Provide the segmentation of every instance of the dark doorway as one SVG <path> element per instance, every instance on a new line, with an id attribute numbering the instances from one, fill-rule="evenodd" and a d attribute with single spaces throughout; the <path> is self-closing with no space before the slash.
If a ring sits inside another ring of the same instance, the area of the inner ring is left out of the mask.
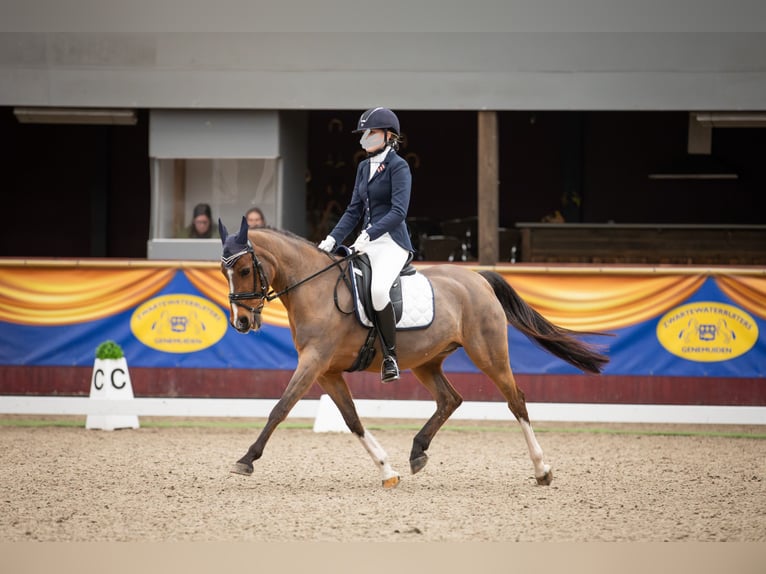
<path id="1" fill-rule="evenodd" d="M 110 257 L 145 258 L 150 218 L 150 188 L 148 146 L 148 118 L 146 113 L 139 113 L 136 126 L 45 124 L 22 124 L 17 121 L 12 108 L 0 108 L 0 154 L 4 179 L 3 193 L 9 213 L 0 229 L 0 256 L 49 257 Z"/>

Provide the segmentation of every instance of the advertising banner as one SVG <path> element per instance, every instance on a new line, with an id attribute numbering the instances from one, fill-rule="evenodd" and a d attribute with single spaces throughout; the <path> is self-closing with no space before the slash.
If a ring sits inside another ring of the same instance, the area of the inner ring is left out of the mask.
<path id="1" fill-rule="evenodd" d="M 121 344 L 132 367 L 230 368 L 293 370 L 297 363 L 286 312 L 277 298 L 264 308 L 262 330 L 242 335 L 229 326 L 228 287 L 216 264 L 95 264 L 79 262 L 66 265 L 41 262 L 20 264 L 0 261 L 0 365 L 91 366 L 97 345 L 111 339 Z M 531 268 L 497 269 L 526 301 L 555 324 L 578 331 L 601 332 L 609 336 L 588 335 L 587 340 L 603 346 L 610 359 L 604 374 L 710 377 L 766 377 L 766 273 L 755 271 L 643 271 Z M 511 366 L 517 374 L 573 374 L 579 371 L 541 349 L 510 327 L 508 332 Z M 461 349 L 445 361 L 446 372 L 478 372 Z"/>

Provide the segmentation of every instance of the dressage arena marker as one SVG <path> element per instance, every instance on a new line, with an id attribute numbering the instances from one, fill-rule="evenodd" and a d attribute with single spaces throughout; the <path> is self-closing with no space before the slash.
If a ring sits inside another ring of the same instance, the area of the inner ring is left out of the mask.
<path id="1" fill-rule="evenodd" d="M 117 359 L 95 359 L 91 381 L 89 399 L 94 400 L 116 401 L 129 404 L 133 403 L 134 396 L 126 359 L 122 357 Z M 138 415 L 134 414 L 107 414 L 88 411 L 86 422 L 86 429 L 112 430 L 130 428 L 139 429 Z"/>
<path id="2" fill-rule="evenodd" d="M 328 395 L 322 394 L 318 402 L 313 429 L 314 432 L 351 432 L 348 428 L 339 410 Z"/>
<path id="3" fill-rule="evenodd" d="M 7 395 L 0 397 L 0 414 L 61 415 L 116 415 L 170 417 L 227 417 L 267 418 L 276 403 L 277 399 L 138 398 L 123 400 L 52 396 Z M 766 425 L 766 407 L 756 406 L 652 405 L 569 403 L 527 403 L 530 419 L 535 421 L 564 422 L 643 423 L 677 424 L 721 424 Z M 356 399 L 355 403 L 360 417 L 370 419 L 428 419 L 435 409 L 433 401 Z M 452 416 L 452 420 L 486 420 L 513 421 L 513 416 L 503 402 L 465 401 Z M 315 419 L 319 411 L 319 400 L 303 399 L 289 412 L 288 419 Z"/>

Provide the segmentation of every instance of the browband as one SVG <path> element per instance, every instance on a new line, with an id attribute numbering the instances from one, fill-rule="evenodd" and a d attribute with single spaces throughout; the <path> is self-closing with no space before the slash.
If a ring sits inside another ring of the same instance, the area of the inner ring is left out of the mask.
<path id="1" fill-rule="evenodd" d="M 231 267 L 238 258 L 245 254 L 249 252 L 249 247 L 243 250 L 228 257 L 222 257 L 221 259 L 223 263 L 226 267 Z"/>

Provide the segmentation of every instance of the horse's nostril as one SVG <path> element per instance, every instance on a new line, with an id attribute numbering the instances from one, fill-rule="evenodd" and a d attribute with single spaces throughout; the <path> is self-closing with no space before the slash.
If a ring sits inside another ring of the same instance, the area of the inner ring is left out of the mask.
<path id="1" fill-rule="evenodd" d="M 246 329 L 249 325 L 249 321 L 247 317 L 239 317 L 237 320 L 237 325 L 242 329 Z"/>

